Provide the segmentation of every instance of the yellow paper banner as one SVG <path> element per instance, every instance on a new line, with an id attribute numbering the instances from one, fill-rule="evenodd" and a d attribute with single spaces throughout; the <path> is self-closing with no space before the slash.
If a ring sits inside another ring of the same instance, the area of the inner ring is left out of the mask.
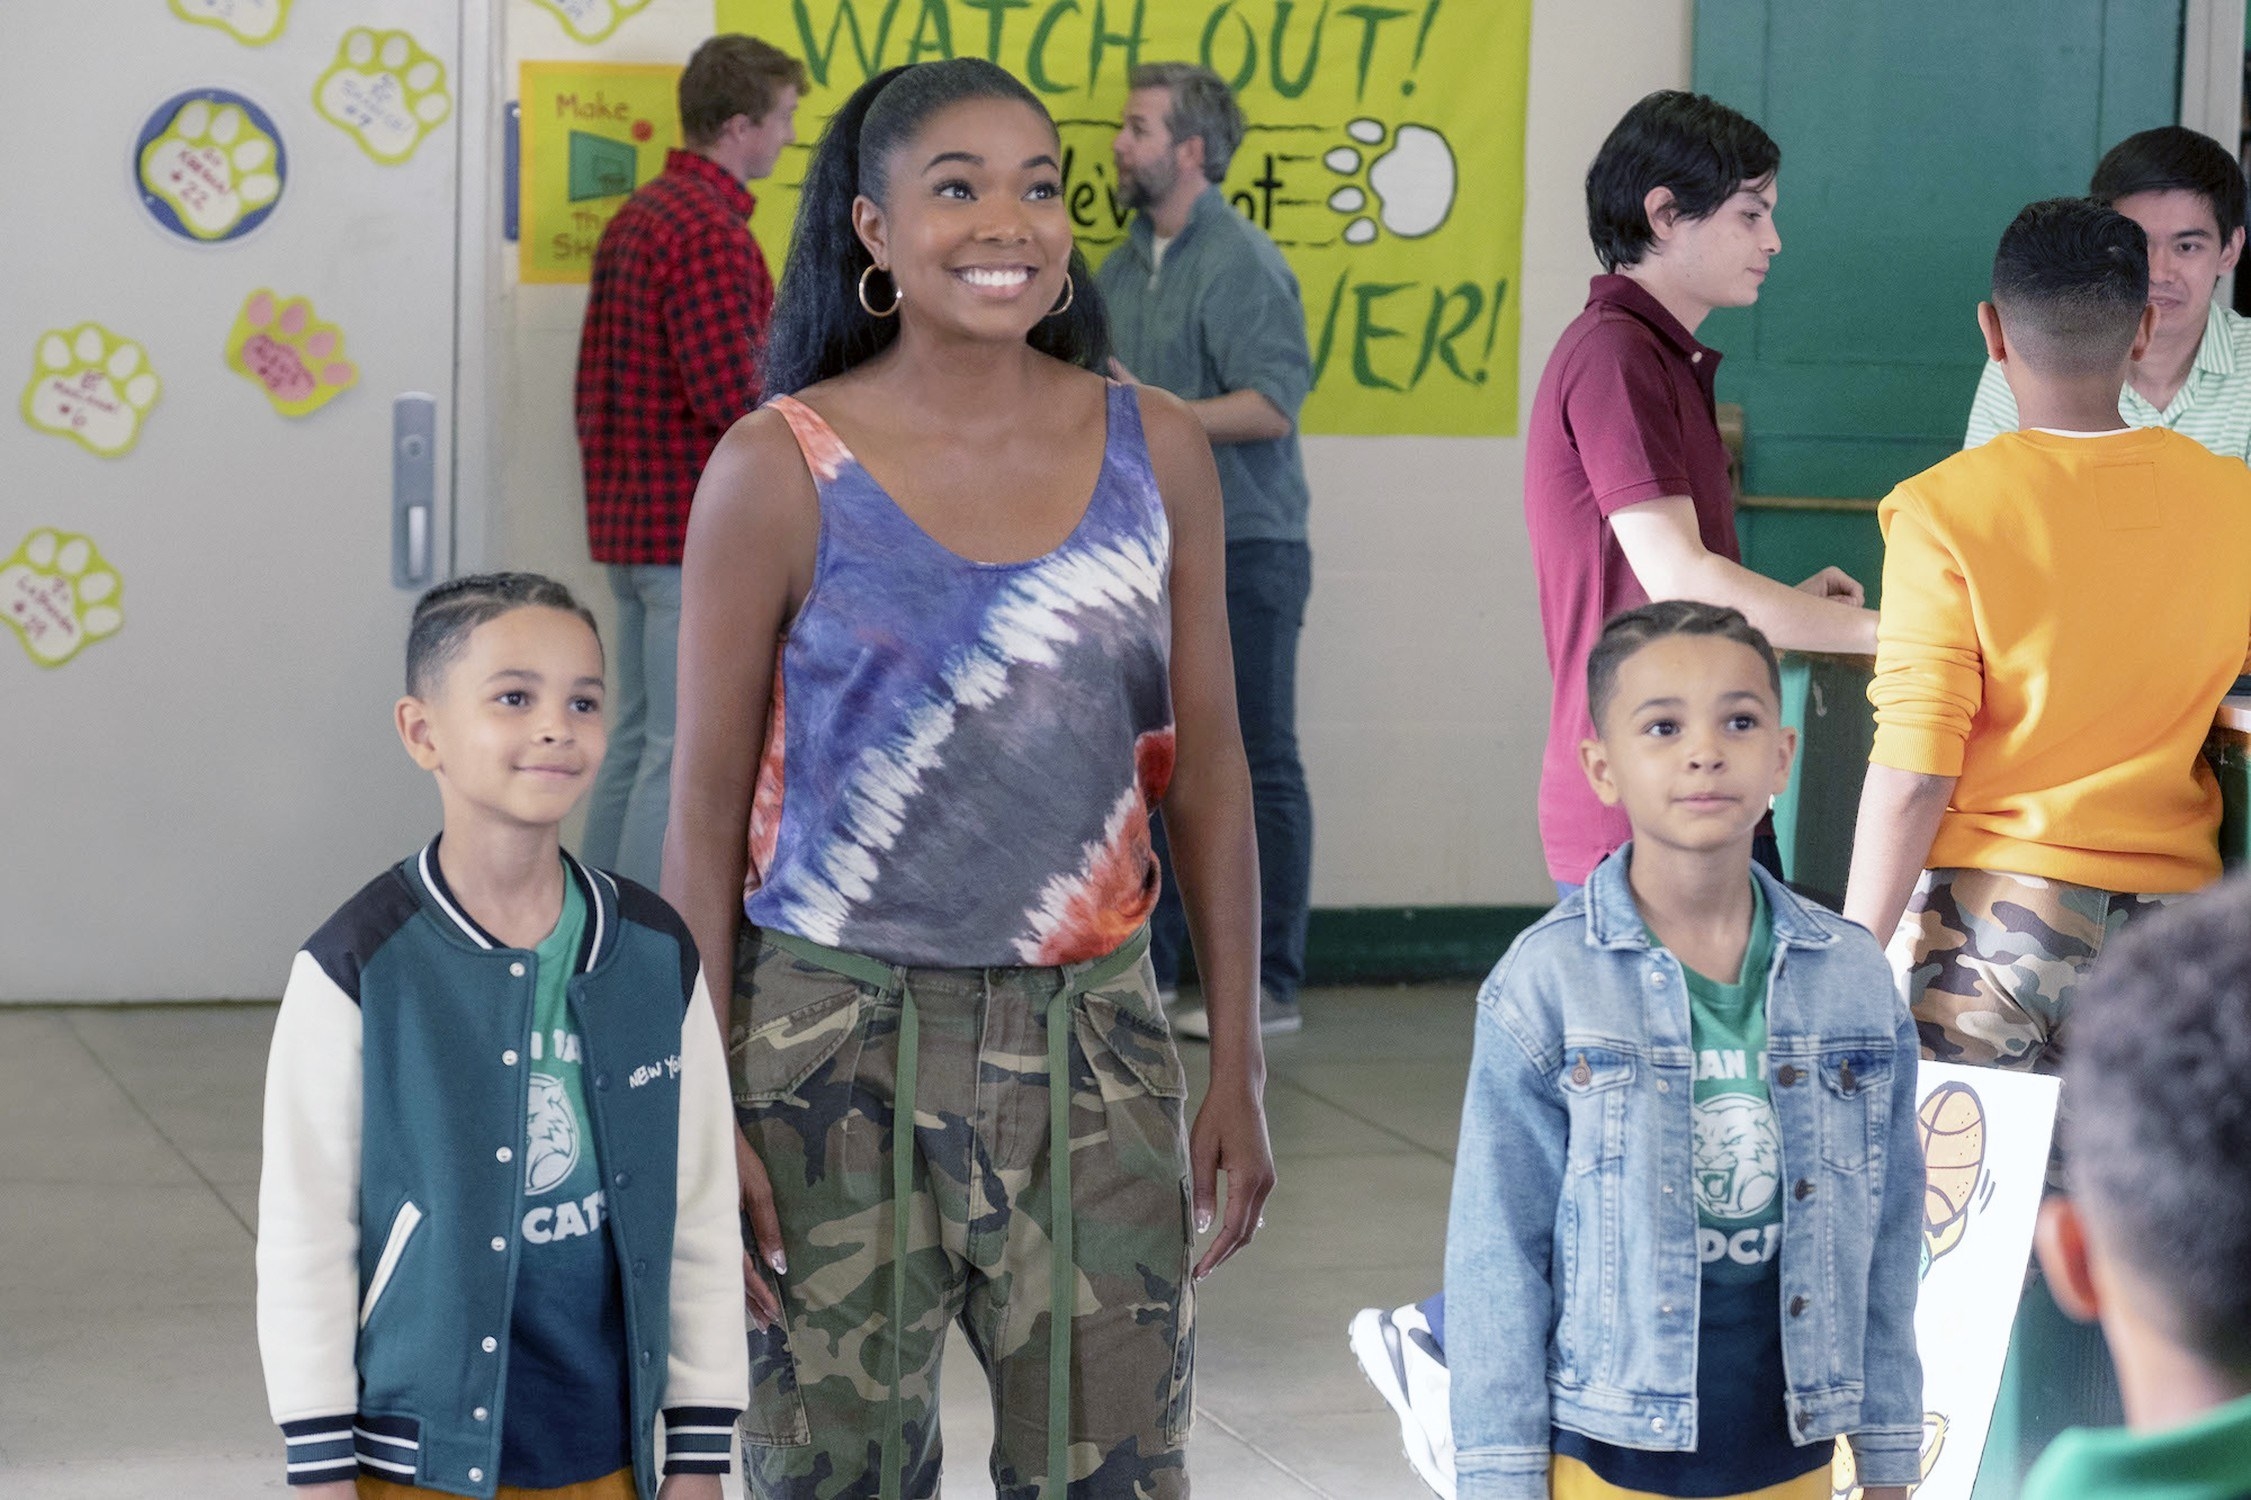
<path id="1" fill-rule="evenodd" d="M 804 60 L 814 81 L 797 123 L 808 147 L 834 109 L 871 73 L 898 64 L 961 55 L 984 56 L 1009 68 L 1042 95 L 1060 125 L 1065 148 L 1065 198 L 1088 256 L 1098 262 L 1126 233 L 1110 145 L 1133 66 L 1142 61 L 1189 60 L 1208 64 L 1234 87 L 1251 125 L 1223 186 L 1233 204 L 1272 234 L 1300 277 L 1317 377 L 1302 423 L 1312 433 L 1498 435 L 1516 431 L 1518 302 L 1524 179 L 1523 143 L 1531 0 L 829 0 L 715 0 L 719 30 L 753 33 Z M 793 150 L 772 182 L 753 185 L 761 200 L 752 227 L 778 269 L 807 155 Z"/>
<path id="2" fill-rule="evenodd" d="M 589 279 L 594 252 L 604 228 L 633 190 L 661 173 L 666 151 L 680 142 L 677 106 L 678 65 L 528 61 L 521 64 L 518 96 L 520 112 L 519 265 L 521 281 L 535 283 L 584 283 Z"/>

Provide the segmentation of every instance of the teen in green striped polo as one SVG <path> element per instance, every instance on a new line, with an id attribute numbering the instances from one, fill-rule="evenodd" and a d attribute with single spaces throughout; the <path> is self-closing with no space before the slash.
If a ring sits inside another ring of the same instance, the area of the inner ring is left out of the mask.
<path id="1" fill-rule="evenodd" d="M 2145 355 L 2133 364 L 2119 406 L 2129 426 L 2174 429 L 2217 453 L 2251 460 L 2251 320 L 2229 309 L 2215 293 L 2235 267 L 2245 242 L 2245 182 L 2243 170 L 2224 145 L 2181 126 L 2166 126 L 2132 135 L 2105 153 L 2093 176 L 2088 195 L 2138 223 L 2149 237 L 2150 298 L 2158 317 Z M 1988 362 L 1974 398 L 1963 446 L 1975 447 L 2018 426 L 2018 410 L 1998 364 Z"/>

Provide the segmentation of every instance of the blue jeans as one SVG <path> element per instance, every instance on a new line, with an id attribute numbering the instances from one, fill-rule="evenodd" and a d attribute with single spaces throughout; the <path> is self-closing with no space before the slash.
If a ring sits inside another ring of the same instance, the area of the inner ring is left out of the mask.
<path id="1" fill-rule="evenodd" d="M 1251 776 L 1260 874 L 1262 988 L 1279 1003 L 1294 1004 L 1303 981 L 1312 852 L 1312 812 L 1295 729 L 1297 649 L 1311 583 L 1309 546 L 1301 541 L 1234 541 L 1227 546 L 1227 601 L 1239 719 Z M 1153 840 L 1165 875 L 1152 922 L 1151 959 L 1160 985 L 1176 984 L 1189 934 L 1160 817 Z"/>
<path id="2" fill-rule="evenodd" d="M 660 565 L 611 565 L 607 569 L 617 604 L 618 621 L 611 659 L 614 691 L 610 699 L 607 755 L 591 794 L 580 856 L 589 864 L 614 871 L 654 889 L 658 886 L 668 811 L 676 713 L 677 648 L 681 603 L 680 568 Z"/>

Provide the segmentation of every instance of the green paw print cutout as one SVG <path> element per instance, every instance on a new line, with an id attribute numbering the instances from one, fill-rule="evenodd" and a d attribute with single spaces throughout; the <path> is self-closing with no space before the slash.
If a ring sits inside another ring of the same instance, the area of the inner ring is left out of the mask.
<path id="1" fill-rule="evenodd" d="M 271 290 L 261 289 L 252 294 L 237 317 L 226 343 L 228 366 L 258 384 L 278 413 L 292 418 L 311 414 L 357 382 L 358 368 L 344 356 L 342 330 L 318 320 L 310 302 L 303 298 L 280 299 Z"/>
<path id="2" fill-rule="evenodd" d="M 555 15 L 572 37 L 583 43 L 594 43 L 606 38 L 628 19 L 647 7 L 653 0 L 534 0 Z"/>
<path id="3" fill-rule="evenodd" d="M 68 437 L 90 452 L 103 457 L 121 456 L 135 445 L 143 418 L 161 394 L 161 384 L 139 346 L 92 322 L 70 330 L 48 330 L 36 344 L 33 375 L 22 396 L 21 409 L 26 421 L 36 429 Z"/>
<path id="4" fill-rule="evenodd" d="M 238 105 L 194 96 L 181 105 L 166 127 L 147 142 L 139 157 L 139 176 L 145 193 L 168 207 L 183 232 L 206 242 L 231 237 L 244 222 L 272 205 L 282 190 L 276 141 Z"/>
<path id="5" fill-rule="evenodd" d="M 275 39 L 285 26 L 291 0 L 170 0 L 170 9 L 183 20 L 222 29 L 247 46 L 261 46 Z"/>
<path id="6" fill-rule="evenodd" d="M 33 662 L 54 668 L 69 661 L 88 645 L 110 637 L 122 627 L 122 582 L 88 538 L 44 528 L 33 531 L 0 567 L 0 617 L 14 630 Z"/>
<path id="7" fill-rule="evenodd" d="M 320 114 L 352 135 L 375 162 L 393 166 L 408 160 L 422 139 L 450 116 L 452 105 L 443 64 L 405 32 L 355 28 L 344 33 L 335 62 L 316 82 L 313 97 Z"/>
<path id="8" fill-rule="evenodd" d="M 1426 126 L 1405 123 L 1390 133 L 1390 149 L 1366 159 L 1386 141 L 1386 127 L 1375 119 L 1353 119 L 1344 129 L 1355 145 L 1340 145 L 1323 154 L 1323 163 L 1338 176 L 1357 176 L 1365 163 L 1365 186 L 1355 182 L 1338 187 L 1327 199 L 1330 209 L 1352 217 L 1341 234 L 1346 243 L 1357 246 L 1375 242 L 1380 229 L 1397 238 L 1419 238 L 1435 232 L 1449 216 L 1457 191 L 1456 162 L 1449 144 L 1440 133 Z"/>

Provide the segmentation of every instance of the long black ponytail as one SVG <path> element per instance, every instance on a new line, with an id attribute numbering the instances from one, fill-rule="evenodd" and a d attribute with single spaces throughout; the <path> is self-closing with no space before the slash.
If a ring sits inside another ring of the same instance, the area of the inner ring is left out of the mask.
<path id="1" fill-rule="evenodd" d="M 963 100 L 989 98 L 1020 100 L 1053 122 L 1039 97 L 1006 70 L 981 58 L 967 57 L 891 68 L 868 78 L 829 120 L 804 177 L 792 237 L 772 316 L 764 359 L 764 389 L 767 395 L 788 395 L 854 368 L 887 347 L 897 337 L 897 319 L 870 317 L 859 302 L 859 279 L 873 260 L 852 226 L 852 202 L 860 194 L 882 203 L 890 158 L 935 112 Z M 1035 323 L 1027 342 L 1039 352 L 1102 372 L 1110 349 L 1101 298 L 1081 252 L 1074 245 L 1068 269 L 1073 298 L 1067 310 Z M 880 306 L 888 287 L 873 291 Z"/>

